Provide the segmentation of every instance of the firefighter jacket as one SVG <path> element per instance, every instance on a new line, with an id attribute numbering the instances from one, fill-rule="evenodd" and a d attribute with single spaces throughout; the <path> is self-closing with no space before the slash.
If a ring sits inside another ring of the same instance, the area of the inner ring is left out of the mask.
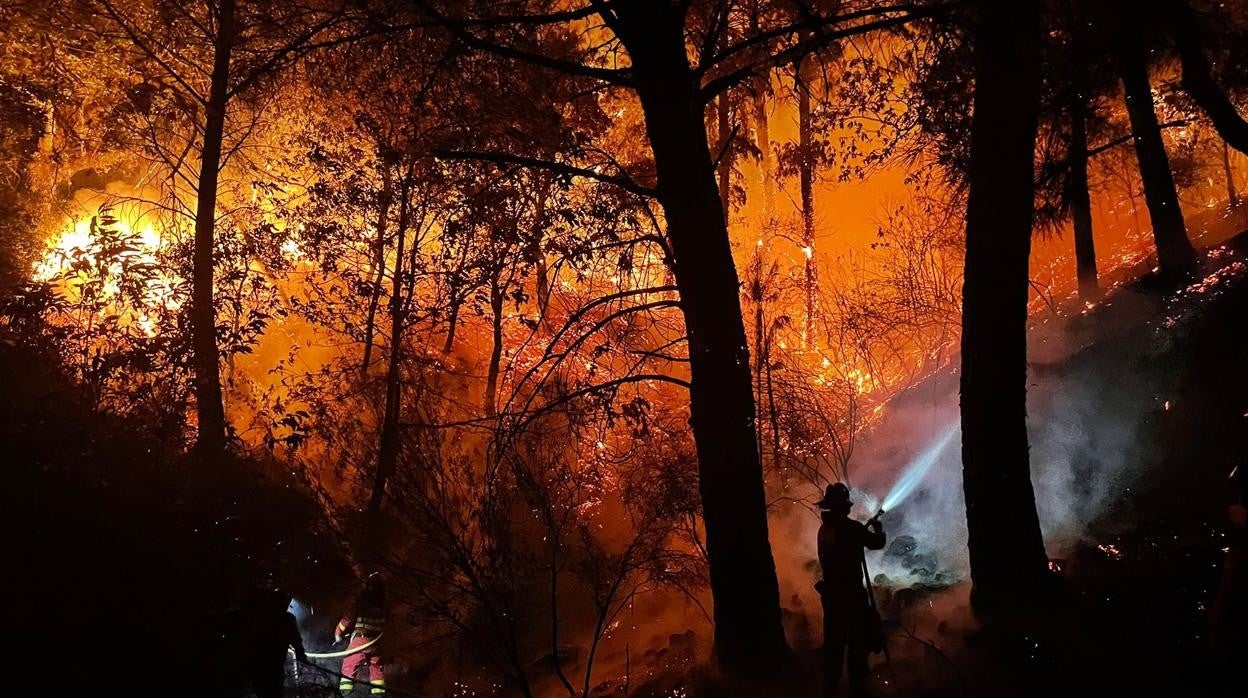
<path id="1" fill-rule="evenodd" d="M 357 601 L 354 607 L 343 616 L 337 627 L 337 633 L 345 636 L 352 633 L 358 636 L 368 639 L 374 638 L 382 633 L 386 619 L 382 601 L 379 594 L 371 594 L 366 590 Z"/>

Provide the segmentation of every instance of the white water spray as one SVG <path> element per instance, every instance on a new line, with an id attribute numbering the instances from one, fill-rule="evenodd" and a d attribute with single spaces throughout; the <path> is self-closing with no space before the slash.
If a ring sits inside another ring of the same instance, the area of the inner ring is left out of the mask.
<path id="1" fill-rule="evenodd" d="M 955 423 L 947 428 L 925 449 L 912 459 L 884 499 L 881 505 L 881 513 L 892 509 L 906 499 L 916 488 L 934 464 L 938 461 L 941 454 L 959 432 L 959 425 Z"/>

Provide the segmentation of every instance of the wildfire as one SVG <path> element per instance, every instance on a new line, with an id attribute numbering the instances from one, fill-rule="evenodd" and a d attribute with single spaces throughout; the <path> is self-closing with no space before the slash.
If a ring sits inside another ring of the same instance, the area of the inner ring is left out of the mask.
<path id="1" fill-rule="evenodd" d="M 130 207 L 120 211 L 102 208 L 97 215 L 68 221 L 65 229 L 51 240 L 45 253 L 33 266 L 32 280 L 52 284 L 70 305 L 93 303 L 116 316 L 121 327 L 136 326 L 146 335 L 153 336 L 158 332 L 158 314 L 179 309 L 183 302 L 179 289 L 183 280 L 171 272 L 160 256 L 167 242 L 150 222 L 142 222 L 143 214 Z"/>

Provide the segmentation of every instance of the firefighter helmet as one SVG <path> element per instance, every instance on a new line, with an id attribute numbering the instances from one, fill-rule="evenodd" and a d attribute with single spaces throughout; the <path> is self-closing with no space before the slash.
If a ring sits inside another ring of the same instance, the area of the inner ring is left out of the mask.
<path id="1" fill-rule="evenodd" d="M 850 489 L 843 483 L 837 482 L 826 487 L 824 497 L 815 503 L 819 508 L 827 510 L 838 509 L 850 505 Z"/>

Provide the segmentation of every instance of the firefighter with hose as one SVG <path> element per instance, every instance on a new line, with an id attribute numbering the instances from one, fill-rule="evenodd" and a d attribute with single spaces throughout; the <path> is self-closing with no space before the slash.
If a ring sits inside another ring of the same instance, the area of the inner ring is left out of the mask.
<path id="1" fill-rule="evenodd" d="M 824 497 L 816 503 L 822 511 L 822 522 L 818 534 L 818 555 L 823 579 L 815 585 L 820 594 L 824 613 L 825 693 L 829 696 L 835 696 L 843 668 L 847 660 L 850 695 L 859 696 L 868 670 L 868 653 L 883 650 L 883 634 L 878 613 L 875 609 L 873 596 L 864 585 L 866 574 L 864 549 L 878 550 L 884 547 L 886 539 L 878 514 L 864 525 L 849 518 L 851 506 L 849 487 L 842 483 L 835 483 L 826 488 Z"/>
<path id="2" fill-rule="evenodd" d="M 353 608 L 349 609 L 337 626 L 335 632 L 335 642 L 341 642 L 344 637 L 351 637 L 347 652 L 360 648 L 360 651 L 349 654 L 343 662 L 339 687 L 340 693 L 347 694 L 353 691 L 355 677 L 364 666 L 368 666 L 369 674 L 370 693 L 376 695 L 385 693 L 383 668 L 376 641 L 383 632 L 385 620 L 385 594 L 383 578 L 375 571 L 366 580 Z"/>

